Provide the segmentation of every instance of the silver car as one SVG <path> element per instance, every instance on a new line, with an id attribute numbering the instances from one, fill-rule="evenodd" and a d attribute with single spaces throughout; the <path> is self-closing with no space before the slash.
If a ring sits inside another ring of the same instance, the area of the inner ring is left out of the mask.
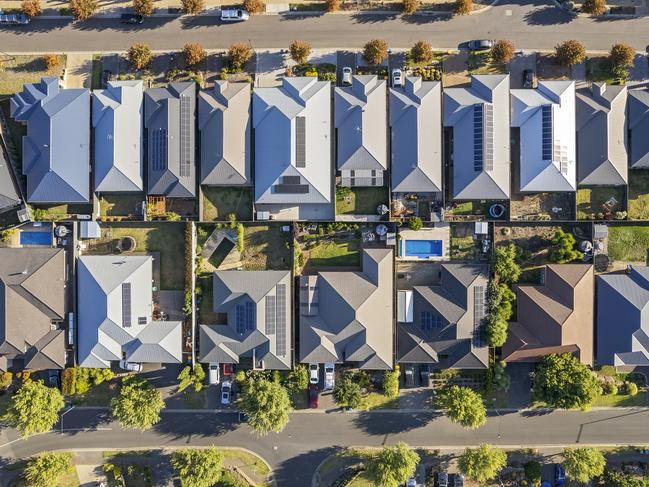
<path id="1" fill-rule="evenodd" d="M 350 67 L 343 67 L 342 72 L 342 79 L 341 81 L 342 85 L 348 86 L 352 84 L 352 68 Z"/>

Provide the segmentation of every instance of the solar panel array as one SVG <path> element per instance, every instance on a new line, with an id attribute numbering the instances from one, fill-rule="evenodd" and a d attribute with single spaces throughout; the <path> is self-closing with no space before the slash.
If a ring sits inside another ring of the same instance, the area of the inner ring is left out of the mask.
<path id="1" fill-rule="evenodd" d="M 278 284 L 276 287 L 276 354 L 279 356 L 285 356 L 286 354 L 286 284 Z"/>
<path id="2" fill-rule="evenodd" d="M 245 305 L 237 305 L 235 309 L 235 324 L 237 333 L 243 335 L 245 332 Z"/>
<path id="3" fill-rule="evenodd" d="M 154 130 L 151 135 L 151 146 L 150 150 L 152 170 L 155 171 L 164 171 L 167 169 L 168 161 L 168 145 L 167 130 L 162 128 Z"/>
<path id="4" fill-rule="evenodd" d="M 275 334 L 276 312 L 276 303 L 275 296 L 265 296 L 265 335 L 271 335 Z"/>
<path id="5" fill-rule="evenodd" d="M 473 339 L 475 346 L 483 346 L 483 322 L 486 312 L 486 297 L 485 288 L 482 286 L 475 286 L 473 290 L 474 318 L 474 330 Z"/>
<path id="6" fill-rule="evenodd" d="M 247 330 L 255 330 L 255 306 L 253 302 L 249 301 L 245 303 L 245 325 Z"/>
<path id="7" fill-rule="evenodd" d="M 301 168 L 306 167 L 306 118 L 302 116 L 298 116 L 295 118 L 296 138 L 296 154 L 295 158 L 296 162 L 296 167 Z"/>
<path id="8" fill-rule="evenodd" d="M 131 327 L 131 283 L 122 283 L 122 323 L 123 327 Z"/>
<path id="9" fill-rule="evenodd" d="M 484 104 L 484 120 L 483 124 L 484 128 L 484 142 L 483 146 L 484 154 L 484 169 L 488 171 L 493 171 L 494 149 L 494 124 L 493 105 L 489 104 Z"/>
<path id="10" fill-rule="evenodd" d="M 191 176 L 192 154 L 192 150 L 191 137 L 192 133 L 191 126 L 193 122 L 192 109 L 192 101 L 190 96 L 186 95 L 181 95 L 180 98 L 180 177 L 187 177 Z"/>
<path id="11" fill-rule="evenodd" d="M 553 142 L 552 109 L 551 105 L 542 106 L 542 161 L 551 161 L 553 154 Z"/>

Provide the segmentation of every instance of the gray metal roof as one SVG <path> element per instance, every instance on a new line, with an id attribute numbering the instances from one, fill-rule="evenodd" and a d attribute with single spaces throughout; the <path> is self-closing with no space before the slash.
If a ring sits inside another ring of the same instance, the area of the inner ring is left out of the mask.
<path id="1" fill-rule="evenodd" d="M 255 130 L 255 204 L 316 204 L 331 203 L 332 195 L 331 126 L 331 83 L 312 77 L 284 77 L 282 87 L 256 88 L 253 93 L 253 126 Z M 299 140 L 296 127 L 298 123 L 304 124 L 304 140 Z M 302 150 L 306 157 L 303 164 L 296 156 Z"/>
<path id="2" fill-rule="evenodd" d="M 622 85 L 618 86 L 608 85 L 604 83 L 593 83 L 591 89 L 581 89 L 577 91 L 576 100 L 577 132 L 578 182 L 581 185 L 626 185 L 628 180 L 627 130 L 626 115 L 627 87 Z"/>
<path id="3" fill-rule="evenodd" d="M 549 192 L 576 191 L 575 85 L 573 81 L 540 81 L 537 89 L 511 89 L 511 126 L 520 128 L 520 190 L 524 192 Z"/>
<path id="4" fill-rule="evenodd" d="M 147 193 L 153 195 L 163 195 L 168 197 L 191 198 L 196 194 L 195 128 L 196 94 L 196 82 L 174 82 L 165 87 L 148 89 L 145 93 L 145 110 L 144 125 L 147 130 L 148 149 L 147 166 L 148 184 Z"/>
<path id="5" fill-rule="evenodd" d="M 444 127 L 453 127 L 453 166 L 452 189 L 453 199 L 508 199 L 510 192 L 510 121 L 509 98 L 509 75 L 472 75 L 470 88 L 449 88 L 443 91 L 444 115 Z"/>
<path id="6" fill-rule="evenodd" d="M 391 249 L 363 249 L 362 254 L 362 272 L 320 272 L 316 276 L 300 276 L 300 332 L 299 361 L 303 363 L 344 362 L 356 362 L 361 369 L 387 370 L 392 368 L 393 358 L 393 335 L 392 330 L 393 304 L 393 258 Z"/>
<path id="7" fill-rule="evenodd" d="M 422 81 L 421 77 L 406 77 L 404 88 L 390 88 L 390 107 L 392 192 L 442 192 L 442 168 L 443 162 L 442 147 L 441 96 L 441 81 Z"/>
<path id="8" fill-rule="evenodd" d="M 7 154 L 1 137 L 0 138 L 0 212 L 1 212 L 19 205 L 22 201 L 14 180 L 13 172 L 10 165 L 11 163 Z"/>
<path id="9" fill-rule="evenodd" d="M 79 365 L 86 367 L 110 367 L 112 361 L 126 360 L 141 363 L 180 363 L 182 359 L 182 323 L 178 321 L 153 321 L 152 256 L 132 256 L 94 255 L 79 257 L 77 269 L 78 309 L 77 357 Z"/>
<path id="10" fill-rule="evenodd" d="M 600 365 L 649 365 L 649 268 L 642 266 L 633 266 L 624 274 L 609 274 L 597 276 L 597 349 L 596 362 Z"/>
<path id="11" fill-rule="evenodd" d="M 90 140 L 90 92 L 86 89 L 61 89 L 58 78 L 43 78 L 40 83 L 25 84 L 21 93 L 15 95 L 11 100 L 11 116 L 17 121 L 27 124 L 27 135 L 23 137 L 23 173 L 27 178 L 27 201 L 31 203 L 80 203 L 89 201 L 90 185 L 90 166 L 89 162 Z"/>
<path id="12" fill-rule="evenodd" d="M 630 136 L 629 139 L 630 163 L 631 168 L 649 168 L 649 127 L 649 89 L 644 88 L 642 89 L 634 89 L 628 91 L 628 120 Z"/>
<path id="13" fill-rule="evenodd" d="M 94 186 L 96 192 L 138 192 L 143 190 L 143 81 L 109 81 L 106 89 L 93 91 L 92 123 L 94 130 Z"/>
<path id="14" fill-rule="evenodd" d="M 218 362 L 239 363 L 240 357 L 251 357 L 254 353 L 255 360 L 263 362 L 265 369 L 290 369 L 292 362 L 292 327 L 291 314 L 292 306 L 291 275 L 290 271 L 243 271 L 215 271 L 213 279 L 213 312 L 227 314 L 227 325 L 208 324 L 200 326 L 200 362 Z M 241 309 L 249 313 L 244 320 L 240 315 Z"/>
<path id="15" fill-rule="evenodd" d="M 380 79 L 375 75 L 353 75 L 351 87 L 336 87 L 334 97 L 335 127 L 337 131 L 337 169 L 342 170 L 387 170 L 387 114 L 386 81 Z"/>
<path id="16" fill-rule="evenodd" d="M 234 83 L 226 81 L 217 81 L 211 91 L 201 90 L 199 94 L 198 107 L 198 116 L 201 141 L 200 184 L 211 185 L 251 185 L 251 164 L 250 160 L 251 144 L 251 128 L 250 124 L 251 96 L 249 83 Z"/>

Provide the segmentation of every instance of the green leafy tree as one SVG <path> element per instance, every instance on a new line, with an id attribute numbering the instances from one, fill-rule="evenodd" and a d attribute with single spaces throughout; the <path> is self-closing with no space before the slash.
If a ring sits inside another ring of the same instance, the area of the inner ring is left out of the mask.
<path id="1" fill-rule="evenodd" d="M 567 409 L 588 407 L 591 403 L 601 392 L 601 388 L 597 380 L 587 366 L 583 364 L 571 353 L 553 354 L 544 357 L 536 369 L 534 381 L 534 390 L 536 397 L 550 406 Z"/>
<path id="2" fill-rule="evenodd" d="M 390 398 L 394 398 L 398 397 L 399 391 L 399 387 L 400 369 L 398 364 L 393 371 L 385 371 L 383 377 L 383 390 L 385 395 Z"/>
<path id="3" fill-rule="evenodd" d="M 454 8 L 454 14 L 459 15 L 468 15 L 472 12 L 473 8 L 473 0 L 456 0 Z"/>
<path id="4" fill-rule="evenodd" d="M 447 415 L 451 421 L 461 424 L 464 428 L 473 429 L 478 428 L 486 423 L 486 409 L 483 403 L 482 398 L 477 392 L 467 387 L 453 386 L 444 389 L 440 394 L 439 403 L 445 410 Z"/>
<path id="5" fill-rule="evenodd" d="M 501 282 L 508 284 L 513 284 L 519 281 L 521 270 L 517 262 L 520 251 L 518 247 L 512 243 L 508 244 L 508 245 L 496 247 L 493 262 L 493 271 Z"/>
<path id="6" fill-rule="evenodd" d="M 112 399 L 111 403 L 112 415 L 123 427 L 138 429 L 143 431 L 149 429 L 160 420 L 160 412 L 165 406 L 160 392 L 152 386 L 147 380 L 137 376 L 129 376 L 124 379 L 118 396 Z"/>
<path id="7" fill-rule="evenodd" d="M 541 464 L 537 461 L 529 461 L 524 465 L 525 476 L 529 480 L 534 484 L 540 483 L 542 476 L 542 469 Z"/>
<path id="8" fill-rule="evenodd" d="M 267 434 L 270 432 L 280 433 L 288 423 L 289 419 L 289 413 L 293 410 L 288 392 L 284 386 L 277 382 L 272 382 L 262 378 L 256 378 L 249 381 L 239 403 L 240 409 L 246 413 L 248 417 L 248 423 L 254 431 L 261 435 Z"/>
<path id="9" fill-rule="evenodd" d="M 403 442 L 399 442 L 394 446 L 388 446 L 384 447 L 375 455 L 370 458 L 366 463 L 368 477 L 377 485 L 388 487 L 395 487 L 406 482 L 409 478 L 413 476 L 420 459 L 419 455 Z"/>
<path id="10" fill-rule="evenodd" d="M 215 447 L 203 449 L 181 449 L 173 453 L 171 460 L 172 466 L 180 479 L 182 487 L 209 487 L 215 484 L 221 479 L 223 462 L 223 456 Z"/>
<path id="11" fill-rule="evenodd" d="M 421 229 L 423 225 L 421 218 L 414 216 L 409 218 L 409 226 L 412 230 L 416 231 Z"/>
<path id="12" fill-rule="evenodd" d="M 513 56 L 515 52 L 515 47 L 514 43 L 510 40 L 505 39 L 501 39 L 496 41 L 491 49 L 491 55 L 493 62 L 498 63 L 504 64 L 509 62 Z"/>
<path id="13" fill-rule="evenodd" d="M 647 481 L 641 478 L 637 478 L 631 474 L 609 469 L 604 472 L 604 485 L 607 487 L 647 487 Z"/>
<path id="14" fill-rule="evenodd" d="M 363 56 L 366 61 L 371 64 L 375 65 L 379 65 L 388 58 L 388 44 L 386 40 L 380 39 L 374 39 L 365 44 L 363 51 Z"/>
<path id="15" fill-rule="evenodd" d="M 309 382 L 309 374 L 307 368 L 304 364 L 299 364 L 292 370 L 288 374 L 285 384 L 290 393 L 295 393 L 307 389 Z"/>
<path id="16" fill-rule="evenodd" d="M 565 232 L 559 228 L 556 231 L 551 241 L 552 245 L 550 249 L 549 258 L 552 262 L 561 263 L 566 263 L 583 257 L 583 253 L 573 248 L 575 247 L 576 242 L 573 235 Z"/>
<path id="17" fill-rule="evenodd" d="M 337 380 L 333 390 L 333 396 L 336 403 L 344 407 L 356 408 L 360 406 L 362 399 L 361 386 L 351 373 L 345 373 Z"/>
<path id="18" fill-rule="evenodd" d="M 420 40 L 414 44 L 410 51 L 411 58 L 415 63 L 420 64 L 428 64 L 432 62 L 434 53 L 433 52 L 432 46 L 428 41 Z"/>
<path id="19" fill-rule="evenodd" d="M 582 12 L 589 13 L 593 15 L 603 15 L 606 11 L 606 4 L 605 0 L 584 0 L 582 4 Z"/>
<path id="20" fill-rule="evenodd" d="M 633 382 L 627 382 L 626 387 L 627 393 L 631 396 L 636 396 L 638 393 L 638 385 Z"/>
<path id="21" fill-rule="evenodd" d="M 12 395 L 8 409 L 3 418 L 8 425 L 18 430 L 24 438 L 34 434 L 47 432 L 55 425 L 59 418 L 59 412 L 64 408 L 64 397 L 58 389 L 45 386 L 41 381 L 30 381 L 24 381 L 18 390 Z"/>
<path id="22" fill-rule="evenodd" d="M 296 40 L 290 44 L 289 49 L 290 57 L 298 64 L 302 64 L 306 63 L 311 53 L 312 49 L 310 44 L 304 41 Z"/>
<path id="23" fill-rule="evenodd" d="M 488 292 L 488 314 L 486 322 L 486 332 L 488 344 L 493 347 L 500 347 L 506 342 L 508 330 L 509 322 L 513 312 L 513 303 L 516 297 L 515 293 L 505 284 L 499 283 L 497 279 L 492 279 L 489 285 Z"/>
<path id="24" fill-rule="evenodd" d="M 564 460 L 563 465 L 568 477 L 582 483 L 585 483 L 594 478 L 602 475 L 606 464 L 606 460 L 600 451 L 591 447 L 586 447 L 582 448 L 568 448 L 563 451 Z"/>
<path id="25" fill-rule="evenodd" d="M 24 470 L 24 476 L 30 486 L 37 487 L 46 487 L 58 484 L 58 480 L 65 474 L 73 469 L 72 460 L 72 455 L 69 453 L 61 453 L 47 452 L 29 459 Z"/>
<path id="26" fill-rule="evenodd" d="M 192 386 L 196 392 L 200 392 L 204 387 L 205 372 L 203 366 L 197 362 L 193 368 L 189 365 L 184 367 L 177 378 L 179 380 L 178 391 L 182 392 L 190 386 Z"/>
<path id="27" fill-rule="evenodd" d="M 482 444 L 477 449 L 467 448 L 459 460 L 459 470 L 466 476 L 480 483 L 484 483 L 495 478 L 502 469 L 506 466 L 507 460 L 507 456 L 505 452 L 488 444 Z"/>
<path id="28" fill-rule="evenodd" d="M 568 40 L 558 44 L 555 48 L 555 55 L 559 64 L 566 66 L 571 66 L 580 63 L 585 60 L 586 54 L 585 46 L 576 40 Z"/>
<path id="29" fill-rule="evenodd" d="M 626 79 L 628 75 L 628 71 L 633 62 L 635 55 L 635 50 L 630 45 L 623 43 L 616 43 L 611 48 L 609 55 L 609 60 L 612 70 L 616 77 Z"/>

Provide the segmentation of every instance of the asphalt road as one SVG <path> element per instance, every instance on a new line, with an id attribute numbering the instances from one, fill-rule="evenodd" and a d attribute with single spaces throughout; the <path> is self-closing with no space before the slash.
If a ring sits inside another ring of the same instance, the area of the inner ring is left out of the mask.
<path id="1" fill-rule="evenodd" d="M 469 16 L 451 18 L 447 17 L 415 16 L 407 18 L 396 15 L 340 15 L 298 16 L 269 15 L 253 17 L 249 22 L 221 26 L 217 17 L 202 16 L 198 17 L 148 18 L 142 26 L 123 25 L 116 19 L 97 18 L 85 21 L 34 19 L 28 27 L 0 27 L 0 51 L 11 52 L 75 51 L 110 51 L 126 49 L 135 42 L 147 42 L 153 49 L 164 50 L 178 49 L 187 42 L 200 42 L 207 48 L 226 48 L 232 43 L 250 41 L 255 48 L 286 48 L 291 41 L 298 39 L 309 41 L 314 47 L 357 48 L 375 36 L 385 38 L 392 47 L 410 47 L 416 40 L 425 39 L 440 48 L 455 48 L 464 41 L 475 38 L 510 38 L 521 48 L 552 49 L 560 40 L 579 39 L 591 50 L 608 50 L 613 42 L 624 41 L 643 51 L 649 43 L 649 18 L 629 19 L 594 19 L 575 16 L 557 7 L 549 0 L 515 2 L 504 0 L 497 5 L 483 12 Z"/>
<path id="2" fill-rule="evenodd" d="M 146 432 L 123 430 L 116 424 L 108 421 L 107 412 L 77 409 L 67 413 L 64 418 L 64 433 L 55 432 L 32 437 L 27 440 L 18 440 L 15 431 L 7 430 L 0 432 L 0 458 L 22 458 L 42 451 L 65 449 L 150 447 L 208 445 L 245 447 L 264 457 L 275 471 L 279 486 L 308 486 L 315 468 L 327 456 L 342 446 L 378 446 L 403 441 L 413 446 L 440 447 L 461 447 L 477 445 L 484 442 L 505 446 L 551 446 L 577 444 L 619 445 L 649 445 L 649 409 L 598 410 L 585 413 L 564 411 L 503 413 L 491 416 L 487 424 L 478 430 L 465 430 L 442 417 L 419 413 L 297 413 L 292 415 L 290 423 L 282 433 L 259 437 L 252 435 L 248 427 L 238 423 L 235 414 L 163 413 L 163 420 L 151 430 Z"/>

